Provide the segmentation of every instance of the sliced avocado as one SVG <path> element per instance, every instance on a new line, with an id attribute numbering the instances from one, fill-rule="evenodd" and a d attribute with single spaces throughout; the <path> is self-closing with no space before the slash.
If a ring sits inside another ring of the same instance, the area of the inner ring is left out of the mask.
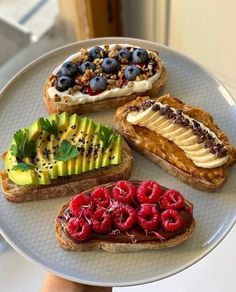
<path id="1" fill-rule="evenodd" d="M 92 136 L 94 132 L 94 129 L 95 125 L 93 121 L 94 120 L 89 119 L 88 125 L 86 130 L 84 134 L 85 142 L 84 146 L 84 150 L 82 164 L 82 172 L 85 172 L 89 170 L 89 158 L 88 151 L 90 148 L 91 144 Z"/>
<path id="2" fill-rule="evenodd" d="M 105 167 L 110 165 L 111 156 L 112 152 L 112 147 L 114 142 L 114 138 L 113 136 L 114 136 L 112 133 L 112 138 L 110 139 L 112 139 L 110 145 L 104 150 L 102 158 L 101 167 Z"/>
<path id="3" fill-rule="evenodd" d="M 68 113 L 64 112 L 58 116 L 58 128 L 60 132 L 61 130 L 60 134 L 62 134 L 65 129 L 67 130 L 69 122 L 69 117 Z"/>
<path id="4" fill-rule="evenodd" d="M 59 115 L 53 114 L 46 119 L 56 122 L 58 127 L 58 134 L 54 131 L 50 132 L 50 126 L 45 120 L 45 124 L 42 129 L 41 121 L 37 121 L 27 128 L 20 129 L 28 133 L 28 140 L 35 141 L 36 151 L 36 157 L 32 157 L 33 154 L 23 154 L 24 145 L 27 147 L 27 139 L 23 133 L 19 132 L 15 138 L 18 142 L 20 148 L 16 152 L 15 149 L 10 150 L 11 145 L 5 159 L 5 167 L 11 180 L 20 185 L 26 185 L 49 184 L 51 179 L 55 179 L 59 176 L 63 176 L 75 174 L 79 174 L 83 172 L 108 166 L 111 164 L 118 164 L 121 159 L 121 137 L 112 134 L 113 138 L 107 148 L 103 149 L 103 142 L 100 135 L 101 124 L 95 124 L 92 119 L 87 117 L 81 118 L 76 114 L 69 116 L 66 112 Z M 54 157 L 60 144 L 63 140 L 67 140 L 70 144 L 75 146 L 79 152 L 78 157 L 65 161 L 57 161 Z M 21 165 L 21 170 L 12 170 L 13 166 L 20 163 L 25 163 L 35 166 L 27 171 L 27 165 Z M 11 150 L 15 153 L 20 153 L 18 158 L 11 154 Z M 23 144 L 19 142 L 22 134 Z M 31 155 L 31 159 L 24 156 Z M 13 139 L 12 143 L 16 143 Z"/>
<path id="5" fill-rule="evenodd" d="M 80 174 L 82 171 L 83 152 L 84 150 L 84 134 L 87 130 L 87 129 L 89 122 L 90 119 L 86 117 L 85 116 L 82 120 L 81 118 L 80 124 L 78 130 L 78 134 L 76 138 L 76 142 L 78 146 L 77 148 L 79 151 L 79 155 L 76 157 L 75 162 L 75 174 Z"/>
<path id="6" fill-rule="evenodd" d="M 10 150 L 9 150 L 6 155 L 5 160 L 5 168 L 7 171 L 9 179 L 15 183 L 19 185 L 34 185 L 38 184 L 38 180 L 36 172 L 33 170 L 22 171 L 20 170 L 12 170 L 13 165 L 17 165 L 17 162 L 16 157 L 11 154 Z"/>
<path id="7" fill-rule="evenodd" d="M 69 117 L 69 122 L 68 127 L 66 133 L 65 130 L 61 137 L 61 140 L 66 139 L 70 144 L 75 145 L 76 145 L 76 139 L 78 131 L 80 124 L 80 119 L 78 115 L 76 114 L 73 115 Z M 75 159 L 71 159 L 67 161 L 67 174 L 70 175 L 75 174 Z"/>
<path id="8" fill-rule="evenodd" d="M 35 121 L 32 125 L 29 126 L 28 131 L 28 139 L 32 141 L 35 141 L 38 137 L 40 133 L 42 130 L 41 126 L 39 122 L 39 120 Z"/>
<path id="9" fill-rule="evenodd" d="M 41 169 L 37 171 L 38 180 L 39 184 L 49 184 L 50 182 L 50 178 L 49 171 L 45 169 Z"/>
<path id="10" fill-rule="evenodd" d="M 93 137 L 91 145 L 91 155 L 89 157 L 89 170 L 93 170 L 95 167 L 95 163 L 97 155 L 98 145 L 100 139 L 99 135 L 100 127 L 101 129 L 101 125 L 100 123 L 96 125 L 94 130 Z"/>
<path id="11" fill-rule="evenodd" d="M 111 156 L 110 164 L 113 165 L 119 164 L 121 162 L 122 146 L 122 139 L 120 135 L 116 136 L 114 140 L 112 153 Z"/>
<path id="12" fill-rule="evenodd" d="M 57 114 L 52 114 L 50 115 L 46 118 L 52 122 L 54 120 L 58 125 L 59 115 Z"/>
<path id="13" fill-rule="evenodd" d="M 58 143 L 57 145 L 64 139 L 63 137 L 67 131 L 69 123 L 69 117 L 68 113 L 64 112 L 58 116 L 58 124 L 59 136 L 56 138 Z M 63 176 L 67 175 L 67 162 L 65 161 L 57 161 L 58 176 Z"/>
<path id="14" fill-rule="evenodd" d="M 62 133 L 62 131 L 58 134 L 60 134 L 60 139 L 61 141 L 65 139 L 73 145 L 75 144 L 75 138 L 77 135 L 78 128 L 80 123 L 80 120 L 77 114 L 75 114 L 71 116 L 70 115 L 68 123 L 67 128 L 66 127 Z"/>
<path id="15" fill-rule="evenodd" d="M 101 167 L 103 155 L 103 142 L 100 140 L 97 145 L 98 145 L 97 150 L 97 154 L 95 158 L 95 169 L 99 169 Z"/>
<path id="16" fill-rule="evenodd" d="M 49 161 L 47 165 L 47 170 L 48 168 L 49 175 L 51 179 L 56 179 L 58 176 L 58 165 L 56 160 L 54 160 L 54 154 L 57 148 L 59 142 L 56 136 L 52 135 L 50 135 L 48 140 L 49 140 L 47 144 L 47 148 L 49 152 Z"/>

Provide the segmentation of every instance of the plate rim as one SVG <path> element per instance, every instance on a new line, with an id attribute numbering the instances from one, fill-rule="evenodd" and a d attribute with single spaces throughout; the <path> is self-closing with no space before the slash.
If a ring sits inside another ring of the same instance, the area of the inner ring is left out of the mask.
<path id="1" fill-rule="evenodd" d="M 178 51 L 161 44 L 154 42 L 142 39 L 137 38 L 119 37 L 106 37 L 102 38 L 95 38 L 86 40 L 78 41 L 58 47 L 38 57 L 31 62 L 25 66 L 12 77 L 3 87 L 0 91 L 0 98 L 2 98 L 7 90 L 13 85 L 14 87 L 14 81 L 18 80 L 21 76 L 23 74 L 38 64 L 46 59 L 59 53 L 65 49 L 73 48 L 78 45 L 82 48 L 83 44 L 88 44 L 92 42 L 110 43 L 114 42 L 121 43 L 121 40 L 127 41 L 136 42 L 143 42 L 146 47 L 149 44 L 153 46 L 158 46 L 165 50 L 169 51 L 175 55 L 176 55 L 187 60 L 195 65 L 211 77 L 216 83 L 224 88 L 225 92 L 231 99 L 234 106 L 236 103 L 236 101 L 233 97 L 229 91 L 216 76 L 202 65 L 193 59 Z M 44 269 L 66 279 L 84 284 L 91 285 L 97 285 L 107 287 L 120 287 L 138 285 L 145 284 L 161 280 L 174 275 L 190 267 L 202 259 L 207 255 L 221 243 L 234 226 L 236 222 L 236 213 L 232 220 L 231 224 L 229 224 L 219 240 L 213 244 L 203 253 L 196 258 L 182 266 L 162 275 L 162 276 L 158 278 L 156 277 L 146 278 L 146 280 L 134 281 L 128 281 L 124 283 L 104 282 L 100 282 L 85 280 L 73 277 L 56 271 L 50 268 L 46 265 L 42 263 L 37 259 L 33 258 L 29 255 L 10 239 L 0 225 L 0 232 L 6 239 L 14 249 L 31 262 L 38 265 Z M 221 93 L 222 97 L 224 95 Z M 226 99 L 224 100 L 228 103 Z M 84 47 L 88 47 L 87 45 Z"/>

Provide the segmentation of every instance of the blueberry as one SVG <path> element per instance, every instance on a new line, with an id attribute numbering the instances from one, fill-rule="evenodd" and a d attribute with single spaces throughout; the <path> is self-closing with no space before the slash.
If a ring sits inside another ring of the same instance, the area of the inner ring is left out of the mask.
<path id="1" fill-rule="evenodd" d="M 106 73 L 115 73 L 119 70 L 120 66 L 118 61 L 117 60 L 113 58 L 108 58 L 108 57 L 104 59 L 101 65 L 102 70 Z"/>
<path id="2" fill-rule="evenodd" d="M 85 61 L 85 62 L 81 64 L 79 68 L 81 73 L 85 73 L 86 70 L 90 70 L 90 68 L 93 72 L 94 71 L 96 70 L 96 66 L 91 62 L 89 61 Z"/>
<path id="3" fill-rule="evenodd" d="M 125 76 L 127 80 L 135 80 L 136 76 L 140 75 L 141 73 L 141 72 L 140 68 L 135 65 L 130 65 L 126 67 L 124 73 Z"/>
<path id="4" fill-rule="evenodd" d="M 132 56 L 132 61 L 135 63 L 147 63 L 149 60 L 149 56 L 147 51 L 140 48 L 136 49 L 135 49 Z"/>
<path id="5" fill-rule="evenodd" d="M 126 48 L 123 48 L 118 52 L 117 57 L 118 61 L 119 61 L 124 58 L 128 60 L 130 60 L 132 56 L 131 52 Z"/>
<path id="6" fill-rule="evenodd" d="M 103 77 L 97 76 L 91 79 L 89 84 L 91 89 L 96 92 L 99 91 L 104 91 L 106 88 L 106 79 Z"/>
<path id="7" fill-rule="evenodd" d="M 103 54 L 101 54 L 105 51 L 101 48 L 102 47 L 96 46 L 92 48 L 89 52 L 93 59 L 101 58 Z"/>
<path id="8" fill-rule="evenodd" d="M 63 75 L 59 77 L 57 81 L 56 88 L 59 91 L 64 91 L 68 89 L 70 87 L 74 85 L 74 81 L 71 77 L 64 75 Z"/>
<path id="9" fill-rule="evenodd" d="M 78 68 L 76 64 L 70 61 L 69 61 L 67 62 L 66 62 L 62 65 L 60 70 L 59 71 L 57 75 L 60 76 L 65 75 L 71 77 L 75 76 L 77 74 L 78 70 Z"/>

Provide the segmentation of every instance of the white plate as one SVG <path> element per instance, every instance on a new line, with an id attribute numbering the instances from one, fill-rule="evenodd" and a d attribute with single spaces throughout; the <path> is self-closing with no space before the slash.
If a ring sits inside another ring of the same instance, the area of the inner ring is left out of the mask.
<path id="1" fill-rule="evenodd" d="M 107 286 L 123 286 L 139 284 L 159 280 L 177 273 L 195 263 L 207 254 L 225 237 L 232 227 L 236 219 L 236 198 L 235 194 L 236 186 L 236 167 L 232 168 L 227 182 L 224 188 L 215 193 L 206 193 L 198 191 L 172 177 L 138 154 L 134 153 L 134 166 L 132 174 L 132 179 L 144 179 L 151 178 L 170 188 L 175 188 L 181 191 L 185 197 L 194 203 L 194 214 L 197 224 L 194 236 L 181 246 L 158 251 L 143 251 L 135 253 L 110 253 L 103 251 L 82 253 L 65 251 L 59 247 L 55 238 L 53 229 L 55 215 L 62 204 L 70 198 L 61 198 L 22 204 L 15 204 L 7 202 L 2 195 L 0 199 L 0 230 L 13 247 L 30 260 L 65 278 L 84 283 Z M 42 99 L 43 91 L 43 85 L 50 72 L 68 56 L 82 47 L 88 47 L 105 43 L 130 43 L 150 49 L 158 49 L 161 57 L 165 62 L 168 70 L 168 82 L 163 92 L 169 92 L 189 103 L 200 106 L 213 114 L 217 122 L 229 137 L 232 143 L 236 144 L 235 126 L 236 122 L 235 103 L 229 94 L 221 84 L 203 68 L 191 60 L 170 49 L 151 42 L 133 39 L 121 38 L 108 38 L 84 41 L 55 50 L 37 60 L 25 68 L 11 80 L 1 93 L 0 106 L 0 152 L 2 153 L 8 146 L 13 133 L 19 128 L 28 125 L 40 116 L 46 116 Z M 112 125 L 113 111 L 89 115 L 97 120 Z"/>

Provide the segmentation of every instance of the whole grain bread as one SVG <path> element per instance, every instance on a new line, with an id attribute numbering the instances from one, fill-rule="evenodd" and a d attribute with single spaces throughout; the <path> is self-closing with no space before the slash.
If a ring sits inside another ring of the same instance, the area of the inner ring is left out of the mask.
<path id="1" fill-rule="evenodd" d="M 207 112 L 200 108 L 194 107 L 183 102 L 182 101 L 167 94 L 161 97 L 153 99 L 177 108 L 183 110 L 183 112 L 201 122 L 216 134 L 221 141 L 223 141 L 228 150 L 228 158 L 226 163 L 222 166 L 210 169 L 205 169 L 195 166 L 189 158 L 185 155 L 185 162 L 180 164 L 179 162 L 170 161 L 170 157 L 161 153 L 161 150 L 158 154 L 151 150 L 154 147 L 147 147 L 148 143 L 147 139 L 144 135 L 153 132 L 146 128 L 144 133 L 143 127 L 134 126 L 128 123 L 126 119 L 128 113 L 126 109 L 130 106 L 135 106 L 150 98 L 148 97 L 140 97 L 133 101 L 117 109 L 114 119 L 114 125 L 116 129 L 126 140 L 130 146 L 142 154 L 156 164 L 161 168 L 182 181 L 197 189 L 205 191 L 214 191 L 223 186 L 227 180 L 228 174 L 227 169 L 236 162 L 236 149 L 229 141 L 226 135 L 215 122 L 212 116 Z M 178 151 L 184 152 L 176 145 L 163 137 L 162 140 L 166 147 L 170 149 L 172 155 Z M 158 139 L 160 139 L 160 135 L 156 134 L 156 138 L 155 141 L 149 141 L 153 146 L 158 147 Z M 192 172 L 186 169 L 189 164 L 195 170 Z M 141 131 L 139 135 L 135 132 L 140 130 Z"/>
<path id="2" fill-rule="evenodd" d="M 82 114 L 90 112 L 100 111 L 107 110 L 118 107 L 132 100 L 136 99 L 137 96 L 145 96 L 147 95 L 151 97 L 155 97 L 159 91 L 163 88 L 167 80 L 167 72 L 165 67 L 163 65 L 160 77 L 157 81 L 153 83 L 153 85 L 151 89 L 141 94 L 136 93 L 131 95 L 111 98 L 106 99 L 94 102 L 90 102 L 82 104 L 72 105 L 68 101 L 67 103 L 53 100 L 49 98 L 48 90 L 51 86 L 51 82 L 54 77 L 50 75 L 47 80 L 44 87 L 44 101 L 46 108 L 49 113 L 58 113 L 67 112 L 71 114 L 77 113 L 78 114 Z"/>
<path id="3" fill-rule="evenodd" d="M 122 159 L 121 163 L 117 165 L 113 165 L 95 170 L 94 170 L 77 175 L 65 176 L 52 181 L 52 183 L 47 185 L 27 186 L 21 186 L 17 185 L 10 180 L 7 175 L 6 171 L 1 171 L 0 174 L 2 189 L 6 199 L 11 202 L 16 203 L 46 199 L 57 197 L 68 196 L 73 195 L 98 184 L 107 183 L 111 181 L 115 181 L 123 179 L 128 179 L 130 175 L 132 166 L 132 157 L 131 150 L 127 144 L 123 139 L 122 150 Z"/>
<path id="4" fill-rule="evenodd" d="M 157 240 L 141 242 L 132 243 L 126 242 L 121 242 L 109 241 L 104 234 L 104 240 L 102 235 L 99 239 L 91 239 L 87 241 L 83 242 L 76 241 L 70 236 L 68 234 L 63 226 L 61 219 L 57 218 L 62 218 L 65 211 L 68 207 L 70 203 L 65 203 L 58 212 L 57 217 L 55 221 L 55 235 L 59 244 L 63 249 L 71 251 L 79 251 L 79 252 L 99 250 L 101 249 L 110 252 L 133 252 L 143 250 L 150 250 L 163 249 L 173 247 L 179 245 L 188 240 L 194 231 L 195 227 L 195 219 L 193 218 L 190 226 L 186 229 L 184 233 L 174 236 L 168 239 L 162 240 L 161 241 Z M 185 199 L 185 202 L 189 208 L 193 208 L 193 204 Z M 90 194 L 93 188 L 91 188 L 83 192 Z M 105 185 L 107 187 L 114 185 L 114 183 L 110 183 Z"/>

